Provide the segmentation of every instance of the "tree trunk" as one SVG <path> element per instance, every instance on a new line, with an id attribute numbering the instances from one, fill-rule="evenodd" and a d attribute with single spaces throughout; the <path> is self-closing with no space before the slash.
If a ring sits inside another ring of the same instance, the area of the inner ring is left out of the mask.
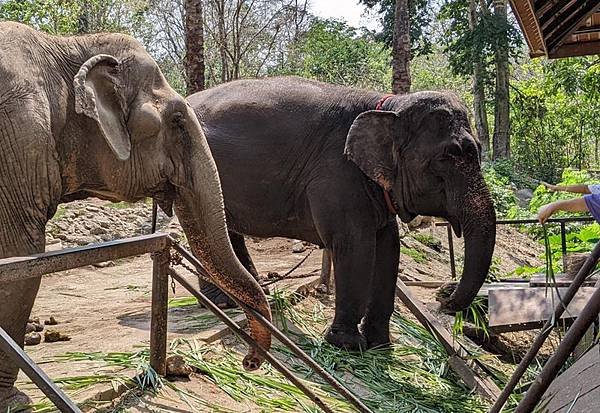
<path id="1" fill-rule="evenodd" d="M 392 91 L 396 94 L 402 94 L 409 93 L 411 85 L 410 70 L 410 63 L 411 55 L 409 15 L 408 0 L 396 0 L 395 11 L 395 18 L 393 39 L 392 62 Z"/>
<path id="2" fill-rule="evenodd" d="M 484 69 L 481 55 L 481 51 L 473 49 L 472 53 L 473 69 L 472 87 L 474 98 L 474 115 L 477 134 L 482 146 L 482 156 L 486 159 L 490 157 L 490 151 L 489 128 L 486 109 L 484 81 Z M 477 5 L 477 0 L 470 0 L 469 9 L 469 26 L 472 33 L 478 24 Z"/>
<path id="3" fill-rule="evenodd" d="M 205 89 L 205 70 L 204 47 L 203 13 L 202 0 L 185 0 L 185 32 L 186 54 L 185 63 L 187 82 L 187 94 L 190 95 Z"/>
<path id="4" fill-rule="evenodd" d="M 510 128 L 509 107 L 509 86 L 508 71 L 509 67 L 508 60 L 508 41 L 506 33 L 497 40 L 496 55 L 496 76 L 495 115 L 495 124 L 493 148 L 493 160 L 510 158 L 510 139 L 509 132 Z M 507 24 L 507 0 L 494 0 L 494 12 L 497 18 Z"/>
<path id="5" fill-rule="evenodd" d="M 228 69 L 227 44 L 227 35 L 225 25 L 225 4 L 224 0 L 217 0 L 215 4 L 217 12 L 218 26 L 218 44 L 221 61 L 221 82 L 224 83 L 229 80 Z"/>

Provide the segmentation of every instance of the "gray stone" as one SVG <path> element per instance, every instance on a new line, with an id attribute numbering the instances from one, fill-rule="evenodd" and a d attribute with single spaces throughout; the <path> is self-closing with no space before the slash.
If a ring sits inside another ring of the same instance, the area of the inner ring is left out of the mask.
<path id="1" fill-rule="evenodd" d="M 306 249 L 302 242 L 300 241 L 295 241 L 292 247 L 292 252 L 295 253 L 301 253 L 305 251 Z"/>
<path id="2" fill-rule="evenodd" d="M 532 190 L 528 188 L 523 188 L 525 189 L 520 189 L 515 192 L 515 196 L 516 196 L 519 207 L 524 208 L 528 208 L 530 202 L 533 197 L 533 192 Z"/>

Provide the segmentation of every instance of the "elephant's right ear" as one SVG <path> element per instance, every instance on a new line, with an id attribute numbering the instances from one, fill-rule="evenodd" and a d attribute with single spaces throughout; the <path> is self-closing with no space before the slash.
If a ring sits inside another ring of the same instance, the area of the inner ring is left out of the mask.
<path id="1" fill-rule="evenodd" d="M 119 62 L 114 56 L 99 54 L 89 59 L 82 65 L 74 79 L 75 103 L 75 109 L 77 113 L 85 115 L 95 120 L 101 132 L 109 146 L 119 160 L 128 160 L 131 150 L 131 143 L 126 121 L 126 105 L 122 91 Z"/>
<path id="2" fill-rule="evenodd" d="M 374 110 L 362 113 L 355 119 L 348 133 L 344 153 L 351 160 L 368 176 L 387 191 L 391 190 L 395 175 L 394 136 L 400 132 L 399 128 L 401 123 L 399 116 L 394 112 Z"/>

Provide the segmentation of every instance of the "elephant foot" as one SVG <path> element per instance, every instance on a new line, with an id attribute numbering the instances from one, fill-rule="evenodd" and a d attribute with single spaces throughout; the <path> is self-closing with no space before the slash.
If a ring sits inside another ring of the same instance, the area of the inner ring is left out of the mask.
<path id="1" fill-rule="evenodd" d="M 331 295 L 331 291 L 328 285 L 324 284 L 320 284 L 315 288 L 318 293 L 327 295 Z"/>
<path id="2" fill-rule="evenodd" d="M 465 308 L 457 303 L 455 299 L 454 293 L 456 289 L 458 284 L 454 282 L 450 282 L 445 284 L 440 287 L 436 294 L 436 299 L 440 304 L 439 310 L 444 313 L 450 315 L 454 315 L 459 312 L 465 309 Z"/>
<path id="3" fill-rule="evenodd" d="M 358 329 L 354 328 L 354 331 L 349 331 L 338 326 L 331 325 L 328 329 L 325 336 L 325 340 L 333 346 L 350 351 L 358 351 L 367 349 L 367 342 L 363 336 L 359 333 Z"/>
<path id="4" fill-rule="evenodd" d="M 389 330 L 389 326 L 386 322 L 386 326 L 379 327 L 366 323 L 363 319 L 363 322 L 359 326 L 359 330 L 365 338 L 367 345 L 367 349 L 376 349 L 385 348 L 391 346 L 391 342 Z"/>
<path id="5" fill-rule="evenodd" d="M 233 300 L 217 287 L 215 285 L 206 283 L 201 289 L 201 292 L 212 302 L 219 307 L 223 309 L 232 308 L 236 308 L 237 304 Z"/>
<path id="6" fill-rule="evenodd" d="M 20 391 L 14 387 L 9 390 L 5 391 L 0 390 L 0 412 L 23 413 L 29 413 L 33 410 L 29 407 L 32 403 L 32 400 L 24 393 Z"/>

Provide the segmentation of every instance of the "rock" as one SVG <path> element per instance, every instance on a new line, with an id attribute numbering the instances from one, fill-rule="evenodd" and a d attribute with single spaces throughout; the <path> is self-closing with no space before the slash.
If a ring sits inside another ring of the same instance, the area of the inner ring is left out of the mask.
<path id="1" fill-rule="evenodd" d="M 72 339 L 67 335 L 65 335 L 58 331 L 54 330 L 47 330 L 44 335 L 44 341 L 48 343 L 64 341 L 69 341 Z"/>
<path id="2" fill-rule="evenodd" d="M 266 277 L 269 279 L 271 279 L 280 278 L 280 274 L 277 272 L 268 272 Z"/>
<path id="3" fill-rule="evenodd" d="M 28 321 L 28 323 L 35 323 L 40 324 L 40 318 L 38 317 L 33 317 L 35 318 L 30 318 Z"/>
<path id="4" fill-rule="evenodd" d="M 63 249 L 63 247 L 62 243 L 60 239 L 54 240 L 56 242 L 51 243 L 46 245 L 45 251 L 48 252 L 55 251 L 59 251 Z"/>
<path id="5" fill-rule="evenodd" d="M 193 368 L 186 364 L 182 356 L 176 355 L 167 358 L 166 363 L 166 376 L 171 377 L 189 378 L 189 377 L 193 372 Z"/>
<path id="6" fill-rule="evenodd" d="M 41 343 L 42 337 L 40 333 L 38 332 L 32 332 L 25 335 L 25 345 L 27 346 L 31 346 L 38 345 Z"/>
<path id="7" fill-rule="evenodd" d="M 58 323 L 54 316 L 50 316 L 49 319 L 44 321 L 44 325 L 58 325 Z"/>
<path id="8" fill-rule="evenodd" d="M 301 253 L 305 251 L 306 249 L 302 242 L 298 241 L 295 241 L 292 247 L 292 252 L 295 253 Z"/>
<path id="9" fill-rule="evenodd" d="M 408 223 L 408 228 L 411 230 L 428 226 L 429 225 L 433 222 L 433 217 L 428 216 L 424 216 L 418 215 L 412 221 Z"/>
<path id="10" fill-rule="evenodd" d="M 528 208 L 530 202 L 534 195 L 532 190 L 528 188 L 524 188 L 526 189 L 521 189 L 516 191 L 515 194 L 519 207 L 526 208 Z"/>
<path id="11" fill-rule="evenodd" d="M 36 331 L 34 324 L 30 323 L 27 323 L 26 328 L 26 334 L 28 334 Z"/>
<path id="12" fill-rule="evenodd" d="M 115 263 L 112 261 L 107 261 L 105 262 L 96 263 L 92 264 L 92 265 L 97 268 L 103 268 L 115 266 Z"/>
<path id="13" fill-rule="evenodd" d="M 105 228 L 101 226 L 96 226 L 98 227 L 92 227 L 90 230 L 90 234 L 93 235 L 99 235 L 106 234 L 107 232 L 106 228 Z"/>
<path id="14" fill-rule="evenodd" d="M 39 323 L 32 323 L 32 324 L 34 327 L 36 332 L 40 332 L 44 330 L 44 325 L 38 322 Z"/>

